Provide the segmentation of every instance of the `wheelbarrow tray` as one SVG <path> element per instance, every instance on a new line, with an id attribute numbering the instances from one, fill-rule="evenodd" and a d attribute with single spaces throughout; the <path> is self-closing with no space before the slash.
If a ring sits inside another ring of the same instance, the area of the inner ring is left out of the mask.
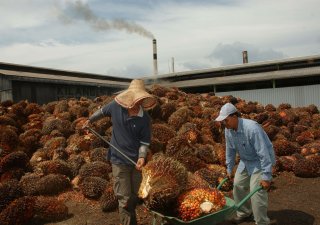
<path id="1" fill-rule="evenodd" d="M 234 200 L 230 199 L 232 198 L 225 197 L 226 201 L 226 205 L 220 210 L 219 211 L 208 214 L 190 221 L 184 221 L 176 217 L 168 216 L 166 216 L 160 213 L 155 211 L 151 211 L 151 212 L 154 216 L 153 225 L 156 225 L 155 221 L 156 221 L 155 217 L 160 217 L 162 221 L 166 221 L 173 225 L 183 225 L 187 224 L 192 225 L 214 225 L 222 222 L 232 218 L 235 213 L 246 201 L 250 199 L 252 195 L 259 191 L 263 189 L 262 187 L 257 187 L 245 197 L 237 204 L 235 204 Z M 220 186 L 220 184 L 218 188 L 219 190 Z"/>
<path id="2" fill-rule="evenodd" d="M 235 202 L 231 199 L 227 197 L 225 197 L 226 201 L 226 205 L 220 210 L 216 212 L 209 214 L 203 216 L 193 220 L 188 221 L 184 221 L 176 217 L 166 216 L 162 214 L 155 211 L 150 211 L 157 216 L 158 216 L 163 220 L 168 222 L 173 225 L 183 225 L 187 224 L 192 225 L 214 225 L 227 220 L 231 218 L 235 212 L 236 211 Z"/>

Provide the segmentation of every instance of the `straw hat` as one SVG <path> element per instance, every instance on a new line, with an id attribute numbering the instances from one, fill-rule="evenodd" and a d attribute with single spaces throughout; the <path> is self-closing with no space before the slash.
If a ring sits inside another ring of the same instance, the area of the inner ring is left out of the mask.
<path id="1" fill-rule="evenodd" d="M 119 94 L 115 97 L 115 101 L 123 107 L 126 108 L 132 108 L 135 104 L 138 101 L 143 99 L 141 106 L 146 110 L 152 109 L 157 103 L 157 101 L 155 97 L 147 92 L 146 91 L 144 85 L 144 81 L 139 79 L 134 79 L 136 80 L 132 80 L 127 90 L 126 90 Z"/>

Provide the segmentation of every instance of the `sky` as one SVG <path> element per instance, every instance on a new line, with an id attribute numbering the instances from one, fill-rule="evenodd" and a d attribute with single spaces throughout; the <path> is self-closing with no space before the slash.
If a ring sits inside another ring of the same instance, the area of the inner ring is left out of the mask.
<path id="1" fill-rule="evenodd" d="M 153 76 L 153 50 L 152 39 L 157 39 L 158 74 L 213 68 L 242 63 L 242 51 L 247 50 L 249 62 L 253 62 L 282 59 L 320 54 L 320 0 L 314 0 L 162 0 L 14 0 L 0 0 L 0 62 L 98 74 L 119 77 L 135 78 Z"/>

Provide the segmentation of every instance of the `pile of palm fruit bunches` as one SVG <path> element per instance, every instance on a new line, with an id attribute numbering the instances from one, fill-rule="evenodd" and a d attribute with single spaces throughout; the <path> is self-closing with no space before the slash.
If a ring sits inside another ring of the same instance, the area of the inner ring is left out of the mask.
<path id="1" fill-rule="evenodd" d="M 248 102 L 232 96 L 217 97 L 209 94 L 187 94 L 178 89 L 154 85 L 148 91 L 156 96 L 159 104 L 149 112 L 152 119 L 152 139 L 150 147 L 151 155 L 147 164 L 143 169 L 143 180 L 138 194 L 149 209 L 176 216 L 186 221 L 194 219 L 204 214 L 216 211 L 222 208 L 225 203 L 224 195 L 232 189 L 231 180 L 224 184 L 220 191 L 215 188 L 226 175 L 224 128 L 214 120 L 217 116 L 222 105 L 231 101 L 235 104 L 243 118 L 250 118 L 260 123 L 272 141 L 278 161 L 273 171 L 275 176 L 283 171 L 289 171 L 300 177 L 316 177 L 320 175 L 320 115 L 317 107 L 313 104 L 306 107 L 293 108 L 288 104 L 283 103 L 276 107 L 270 104 L 264 106 L 256 102 Z M 78 99 L 72 98 L 53 102 L 43 105 L 22 101 L 15 103 L 8 101 L 1 102 L 0 109 L 0 224 L 22 224 L 35 218 L 47 221 L 65 220 L 68 216 L 68 209 L 60 196 L 66 193 L 75 193 L 98 203 L 103 211 L 111 211 L 117 209 L 117 201 L 113 193 L 112 184 L 111 165 L 105 158 L 109 146 L 99 138 L 81 128 L 83 124 L 89 116 L 103 105 L 113 100 L 114 96 L 102 96 L 95 99 L 82 98 Z M 106 117 L 94 123 L 92 127 L 107 140 L 111 138 L 112 124 L 110 118 Z"/>

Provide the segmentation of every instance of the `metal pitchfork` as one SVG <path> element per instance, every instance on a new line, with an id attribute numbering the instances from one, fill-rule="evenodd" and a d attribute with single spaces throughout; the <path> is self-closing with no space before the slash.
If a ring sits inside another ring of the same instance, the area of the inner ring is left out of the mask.
<path id="1" fill-rule="evenodd" d="M 120 150 L 116 147 L 113 145 L 107 140 L 97 132 L 93 129 L 89 127 L 84 128 L 87 129 L 95 135 L 101 139 L 105 142 L 109 144 L 111 146 L 119 153 L 123 156 L 133 164 L 136 166 L 137 166 L 137 163 L 135 162 Z"/>

